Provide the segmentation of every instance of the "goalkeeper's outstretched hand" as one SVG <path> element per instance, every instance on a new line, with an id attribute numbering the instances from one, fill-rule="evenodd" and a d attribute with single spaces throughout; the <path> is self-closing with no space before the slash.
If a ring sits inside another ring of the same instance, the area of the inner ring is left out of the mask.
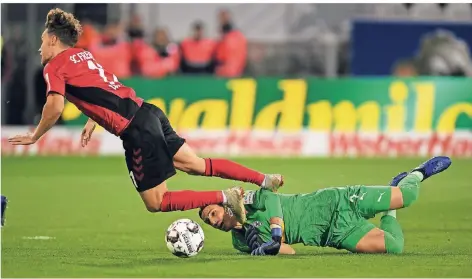
<path id="1" fill-rule="evenodd" d="M 251 224 L 246 224 L 245 227 L 246 231 L 245 232 L 245 237 L 246 243 L 250 249 L 252 251 L 253 251 L 261 246 L 264 242 L 259 235 L 259 232 L 257 228 Z"/>
<path id="2" fill-rule="evenodd" d="M 267 242 L 262 244 L 262 245 L 251 252 L 251 255 L 258 256 L 273 255 L 277 255 L 279 252 L 281 245 L 279 242 L 272 240 L 271 240 Z"/>
<path id="3" fill-rule="evenodd" d="M 281 245 L 281 240 L 282 232 L 281 228 L 277 227 L 278 228 L 272 228 L 271 232 L 272 238 L 271 240 L 264 243 L 259 235 L 258 229 L 252 225 L 247 225 L 246 228 L 245 238 L 248 246 L 251 250 L 251 255 L 263 256 L 264 255 L 278 255 Z"/>

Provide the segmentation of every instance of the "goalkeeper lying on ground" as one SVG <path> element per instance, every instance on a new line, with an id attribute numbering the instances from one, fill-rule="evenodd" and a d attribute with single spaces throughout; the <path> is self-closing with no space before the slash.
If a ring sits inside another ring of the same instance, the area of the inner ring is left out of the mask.
<path id="1" fill-rule="evenodd" d="M 390 186 L 353 186 L 322 189 L 312 193 L 291 195 L 277 194 L 267 190 L 247 191 L 244 195 L 244 201 L 247 212 L 247 221 L 243 226 L 232 216 L 231 212 L 226 212 L 221 205 L 210 205 L 201 209 L 199 214 L 204 222 L 218 229 L 225 231 L 231 231 L 234 249 L 255 255 L 296 254 L 290 244 L 301 243 L 312 246 L 332 247 L 360 253 L 402 253 L 404 245 L 404 237 L 400 225 L 396 219 L 396 210 L 410 206 L 418 197 L 420 182 L 447 169 L 451 163 L 449 157 L 434 157 L 408 173 L 404 172 L 393 178 Z M 381 220 L 380 229 L 366 220 L 381 212 L 385 212 Z"/>

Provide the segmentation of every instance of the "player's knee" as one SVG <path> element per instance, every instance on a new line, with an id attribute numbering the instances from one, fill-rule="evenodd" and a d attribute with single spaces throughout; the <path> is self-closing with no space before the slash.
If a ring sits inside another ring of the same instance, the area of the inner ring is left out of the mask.
<path id="1" fill-rule="evenodd" d="M 160 212 L 161 208 L 159 203 L 159 205 L 155 204 L 157 205 L 151 204 L 146 204 L 146 208 L 148 212 L 154 213 L 156 212 Z"/>
<path id="2" fill-rule="evenodd" d="M 404 245 L 404 239 L 401 237 L 393 237 L 393 236 L 389 234 L 385 236 L 385 252 L 388 254 L 399 254 L 403 253 Z"/>
<path id="3" fill-rule="evenodd" d="M 148 211 L 153 213 L 156 212 L 160 212 L 165 193 L 167 192 L 167 188 L 164 183 L 164 185 L 160 185 L 157 187 L 151 189 L 142 193 L 141 194 L 143 200 L 146 208 Z"/>
<path id="4" fill-rule="evenodd" d="M 147 211 L 153 213 L 162 211 L 161 210 L 161 206 L 162 200 L 158 199 L 157 199 L 150 202 L 145 202 L 145 204 Z"/>
<path id="5" fill-rule="evenodd" d="M 387 247 L 386 252 L 386 253 L 391 254 L 402 254 L 404 249 L 404 247 L 403 243 L 397 242 Z"/>

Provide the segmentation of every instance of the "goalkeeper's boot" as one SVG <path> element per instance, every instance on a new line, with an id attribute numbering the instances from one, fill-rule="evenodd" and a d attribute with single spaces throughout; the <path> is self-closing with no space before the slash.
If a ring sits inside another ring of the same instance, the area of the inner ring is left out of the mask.
<path id="1" fill-rule="evenodd" d="M 438 156 L 430 159 L 422 164 L 416 168 L 412 170 L 412 172 L 417 171 L 423 174 L 423 181 L 430 177 L 439 173 L 447 169 L 451 164 L 452 163 L 450 158 L 445 156 Z"/>
<path id="2" fill-rule="evenodd" d="M 265 178 L 261 186 L 263 188 L 271 190 L 273 192 L 277 192 L 279 188 L 283 186 L 284 182 L 284 179 L 282 175 L 280 174 L 265 174 Z"/>
<path id="3" fill-rule="evenodd" d="M 3 227 L 5 223 L 5 212 L 7 207 L 8 199 L 4 196 L 2 194 L 1 199 L 1 227 Z"/>
<path id="4" fill-rule="evenodd" d="M 239 223 L 244 224 L 246 221 L 246 211 L 244 205 L 243 194 L 244 196 L 244 191 L 242 187 L 233 187 L 223 191 L 227 200 L 227 201 L 225 205 L 224 206 L 226 212 L 228 213 L 232 213 L 236 218 Z"/>
<path id="5" fill-rule="evenodd" d="M 406 177 L 408 173 L 407 172 L 403 172 L 394 177 L 390 183 L 390 186 L 396 187 L 402 179 Z"/>

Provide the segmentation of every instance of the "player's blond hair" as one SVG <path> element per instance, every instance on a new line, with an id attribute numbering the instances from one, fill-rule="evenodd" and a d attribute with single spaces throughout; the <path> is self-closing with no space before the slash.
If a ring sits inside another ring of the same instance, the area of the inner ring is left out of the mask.
<path id="1" fill-rule="evenodd" d="M 68 13 L 58 8 L 54 8 L 56 9 L 52 9 L 48 12 L 45 24 L 45 27 L 48 33 L 57 36 L 60 41 L 64 44 L 73 47 L 77 42 L 79 38 L 82 33 L 82 27 L 79 21 L 74 16 L 72 13 Z"/>

